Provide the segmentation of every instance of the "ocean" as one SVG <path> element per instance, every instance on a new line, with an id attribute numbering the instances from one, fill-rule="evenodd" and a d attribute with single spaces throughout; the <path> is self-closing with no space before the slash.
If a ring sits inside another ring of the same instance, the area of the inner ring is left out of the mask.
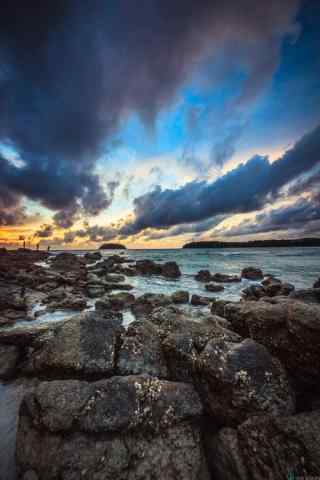
<path id="1" fill-rule="evenodd" d="M 105 250 L 101 252 L 105 258 L 118 252 L 134 260 L 148 259 L 158 262 L 176 261 L 180 268 L 183 276 L 177 280 L 168 280 L 158 276 L 142 277 L 130 277 L 127 281 L 135 287 L 132 293 L 139 295 L 147 292 L 170 294 L 177 290 L 188 290 L 190 294 L 213 296 L 223 299 L 236 300 L 240 298 L 242 289 L 252 282 L 244 280 L 240 283 L 224 284 L 225 290 L 219 293 L 211 294 L 205 290 L 204 285 L 194 279 L 194 275 L 201 269 L 207 269 L 214 273 L 239 274 L 244 267 L 251 266 L 260 267 L 265 274 L 272 274 L 284 281 L 294 284 L 296 288 L 310 288 L 320 275 L 320 247 L 294 247 L 288 248 L 280 247 L 272 248 L 242 248 L 237 250 L 229 249 L 177 249 L 141 250 L 111 251 Z"/>

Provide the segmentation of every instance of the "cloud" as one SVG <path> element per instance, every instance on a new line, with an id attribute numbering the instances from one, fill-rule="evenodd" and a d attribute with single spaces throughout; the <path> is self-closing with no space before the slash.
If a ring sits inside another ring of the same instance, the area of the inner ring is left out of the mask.
<path id="1" fill-rule="evenodd" d="M 320 221 L 320 199 L 315 197 L 311 199 L 299 199 L 294 203 L 288 206 L 279 207 L 268 212 L 256 215 L 254 219 L 246 220 L 242 222 L 238 225 L 228 230 L 219 230 L 215 231 L 215 234 L 229 237 L 272 232 L 280 230 L 293 230 L 302 229 L 304 232 L 313 231 L 314 222 L 318 222 Z M 319 223 L 317 224 L 318 233 L 320 233 L 319 227 Z"/>
<path id="2" fill-rule="evenodd" d="M 156 114 L 176 98 L 177 91 L 205 59 L 213 61 L 223 48 L 233 46 L 245 79 L 239 101 L 243 102 L 261 88 L 273 73 L 278 61 L 282 39 L 295 30 L 294 18 L 299 4 L 298 0 L 272 0 L 266 3 L 248 0 L 217 2 L 206 0 L 196 3 L 192 0 L 141 0 L 138 4 L 130 0 L 106 2 L 99 0 L 41 2 L 33 0 L 24 3 L 13 0 L 3 6 L 0 19 L 0 105 L 0 141 L 9 142 L 21 161 L 19 165 L 0 159 L 0 190 L 5 187 L 20 199 L 24 196 L 37 201 L 56 212 L 55 221 L 59 226 L 70 225 L 77 217 L 77 211 L 93 216 L 108 207 L 112 199 L 105 190 L 95 172 L 95 162 L 123 121 L 133 112 L 138 113 L 145 121 L 152 122 Z"/>
<path id="3" fill-rule="evenodd" d="M 45 224 L 41 226 L 39 230 L 35 232 L 35 237 L 43 238 L 47 238 L 52 236 L 54 232 L 53 226 L 49 224 Z"/>
<path id="4" fill-rule="evenodd" d="M 145 235 L 147 240 L 156 240 L 166 238 L 174 237 L 190 233 L 195 234 L 194 237 L 213 228 L 223 221 L 227 217 L 222 215 L 223 216 L 218 216 L 213 219 L 208 219 L 198 223 L 178 225 L 178 226 L 163 230 L 155 230 L 147 231 Z"/>
<path id="5" fill-rule="evenodd" d="M 148 228 L 161 229 L 177 225 L 202 221 L 220 215 L 250 212 L 262 208 L 268 200 L 277 197 L 284 186 L 291 181 L 315 167 L 320 161 L 320 126 L 303 137 L 277 161 L 270 163 L 267 157 L 255 156 L 246 163 L 242 164 L 213 182 L 197 181 L 191 182 L 176 190 L 169 189 L 163 190 L 159 186 L 152 191 L 134 199 L 134 218 L 126 223 L 120 230 L 121 235 L 133 235 Z"/>
<path id="6" fill-rule="evenodd" d="M 20 207 L 9 210 L 0 210 L 0 227 L 3 226 L 7 226 L 20 225 L 24 223 L 27 219 L 27 216 L 23 207 Z"/>

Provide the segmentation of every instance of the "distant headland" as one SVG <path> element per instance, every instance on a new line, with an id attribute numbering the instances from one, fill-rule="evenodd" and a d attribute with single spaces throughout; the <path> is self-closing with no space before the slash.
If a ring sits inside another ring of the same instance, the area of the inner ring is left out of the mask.
<path id="1" fill-rule="evenodd" d="M 290 239 L 292 240 L 285 239 L 277 240 L 273 239 L 263 240 L 256 240 L 244 242 L 231 242 L 211 241 L 207 241 L 191 242 L 186 244 L 181 248 L 240 248 L 277 247 L 320 247 L 320 238 L 301 238 L 299 239 Z"/>
<path id="2" fill-rule="evenodd" d="M 102 244 L 99 248 L 101 250 L 109 250 L 118 249 L 125 250 L 126 248 L 127 247 L 121 244 L 113 243 L 104 243 L 106 244 Z"/>

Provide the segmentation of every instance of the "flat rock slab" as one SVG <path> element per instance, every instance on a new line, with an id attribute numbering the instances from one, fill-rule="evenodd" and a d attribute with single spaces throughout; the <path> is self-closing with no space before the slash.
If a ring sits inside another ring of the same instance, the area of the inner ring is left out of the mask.
<path id="1" fill-rule="evenodd" d="M 281 480 L 289 478 L 318 478 L 320 474 L 320 411 L 293 416 L 273 418 L 268 416 L 249 419 L 236 429 L 227 428 L 221 430 L 219 434 L 207 442 L 208 451 L 215 480 L 246 480 L 250 478 L 257 480 Z"/>
<path id="2" fill-rule="evenodd" d="M 93 375 L 100 376 L 111 376 L 115 370 L 117 350 L 121 334 L 125 331 L 121 325 L 122 317 L 118 313 L 106 318 L 94 312 L 86 312 L 79 315 L 38 337 L 27 350 L 26 361 L 22 369 L 24 373 L 31 375 L 46 374 L 49 378 L 53 376 L 60 378 L 78 376 L 84 377 Z"/>
<path id="3" fill-rule="evenodd" d="M 308 303 L 285 297 L 277 297 L 269 301 L 261 300 L 254 302 L 242 302 L 230 303 L 216 302 L 212 307 L 212 311 L 225 317 L 230 321 L 234 330 L 244 337 L 250 337 L 262 344 L 269 350 L 271 354 L 278 358 L 287 369 L 294 381 L 297 389 L 302 391 L 306 388 L 318 386 L 320 378 L 320 305 L 313 303 Z"/>
<path id="4" fill-rule="evenodd" d="M 38 480 L 65 479 L 90 479 L 105 480 L 119 478 L 127 480 L 143 479 L 176 480 L 193 480 L 209 478 L 202 449 L 199 427 L 192 422 L 202 414 L 202 406 L 197 394 L 191 385 L 180 383 L 161 381 L 153 377 L 143 376 L 129 376 L 89 383 L 84 381 L 54 381 L 41 383 L 33 394 L 27 395 L 21 408 L 17 440 L 17 460 L 20 477 L 29 472 L 33 472 Z"/>

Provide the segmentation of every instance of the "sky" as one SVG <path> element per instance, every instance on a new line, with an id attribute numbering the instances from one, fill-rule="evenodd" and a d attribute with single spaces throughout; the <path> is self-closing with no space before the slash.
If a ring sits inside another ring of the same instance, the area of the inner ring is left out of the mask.
<path id="1" fill-rule="evenodd" d="M 26 241 L 27 245 L 56 248 L 95 248 L 105 242 L 119 242 L 130 248 L 177 248 L 190 241 L 211 240 L 246 240 L 272 238 L 320 237 L 320 2 L 316 0 L 270 0 L 264 3 L 253 0 L 174 0 L 57 0 L 53 2 L 12 0 L 2 7 L 0 22 L 0 246 L 15 247 Z"/>

